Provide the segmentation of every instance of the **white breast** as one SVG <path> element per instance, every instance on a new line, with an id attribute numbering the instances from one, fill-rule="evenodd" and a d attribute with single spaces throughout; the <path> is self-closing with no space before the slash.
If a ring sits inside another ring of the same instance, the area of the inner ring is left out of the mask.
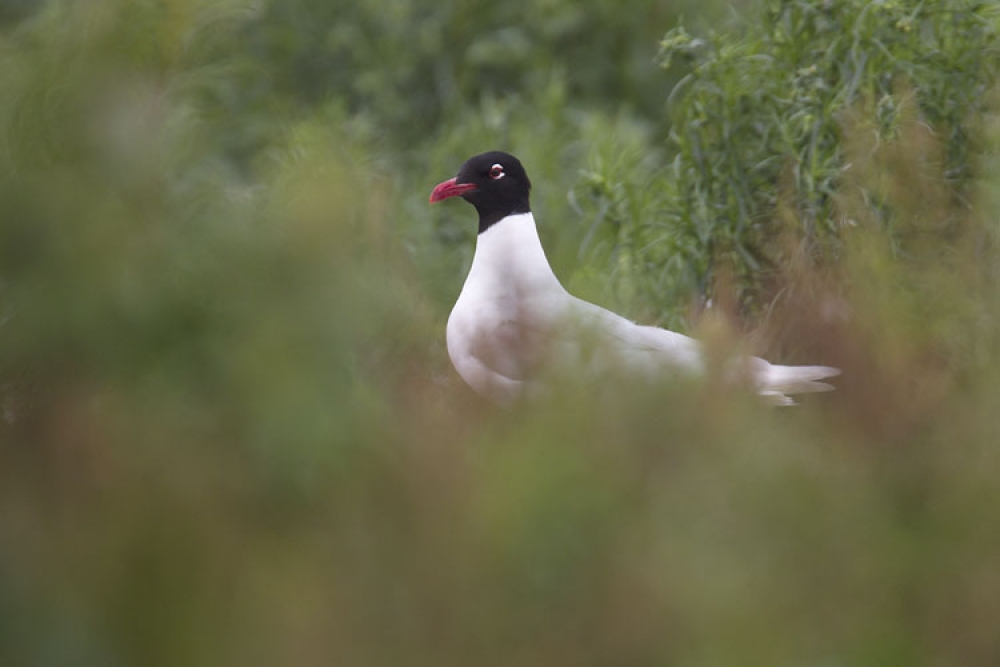
<path id="1" fill-rule="evenodd" d="M 506 217 L 479 235 L 472 267 L 447 324 L 448 354 L 461 377 L 478 392 L 500 403 L 508 403 L 532 387 L 531 382 L 541 367 L 557 366 L 577 372 L 598 373 L 626 369 L 645 374 L 661 372 L 666 364 L 696 370 L 700 367 L 697 343 L 685 336 L 650 327 L 641 327 L 609 311 L 571 296 L 562 286 L 548 265 L 531 212 Z"/>
<path id="2" fill-rule="evenodd" d="M 450 315 L 447 328 L 447 340 L 449 355 L 456 369 L 466 382 L 478 392 L 501 402 L 507 402 L 521 392 L 544 353 L 545 341 L 555 321 L 565 309 L 569 297 L 549 267 L 540 242 L 532 213 L 511 215 L 479 234 L 472 265 L 462 291 Z"/>

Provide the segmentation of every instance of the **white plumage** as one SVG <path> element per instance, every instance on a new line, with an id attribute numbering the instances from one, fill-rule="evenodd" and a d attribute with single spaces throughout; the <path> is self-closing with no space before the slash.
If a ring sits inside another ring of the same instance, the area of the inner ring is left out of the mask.
<path id="1" fill-rule="evenodd" d="M 657 327 L 639 325 L 610 311 L 570 295 L 552 272 L 540 242 L 532 212 L 510 215 L 479 234 L 471 270 L 447 323 L 448 353 L 458 373 L 474 390 L 500 404 L 510 404 L 525 394 L 543 391 L 534 379 L 542 369 L 571 367 L 592 377 L 621 370 L 648 377 L 671 372 L 697 374 L 704 370 L 701 347 L 695 339 Z M 777 404 L 792 404 L 789 394 L 832 390 L 832 386 L 816 381 L 840 373 L 837 369 L 824 366 L 777 366 L 755 357 L 748 359 L 747 375 L 758 393 Z"/>
<path id="2" fill-rule="evenodd" d="M 610 374 L 657 378 L 669 373 L 695 375 L 705 371 L 702 346 L 694 339 L 662 328 L 639 325 L 612 312 L 568 294 L 554 274 L 545 255 L 528 202 L 529 181 L 517 159 L 505 153 L 493 152 L 471 158 L 456 177 L 437 186 L 431 196 L 432 202 L 459 195 L 475 205 L 480 215 L 480 228 L 473 263 L 447 324 L 448 353 L 459 375 L 477 392 L 501 405 L 509 405 L 520 398 L 544 392 L 543 379 L 562 373 L 598 381 Z M 747 381 L 760 396 L 777 405 L 795 404 L 789 395 L 834 389 L 819 380 L 839 374 L 839 370 L 828 366 L 778 366 L 756 357 L 746 357 L 731 366 L 733 373 Z"/>

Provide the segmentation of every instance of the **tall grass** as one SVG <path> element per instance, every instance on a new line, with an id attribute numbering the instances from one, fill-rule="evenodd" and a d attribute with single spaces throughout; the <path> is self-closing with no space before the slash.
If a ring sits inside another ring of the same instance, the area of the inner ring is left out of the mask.
<path id="1" fill-rule="evenodd" d="M 668 32 L 662 42 L 661 61 L 670 70 L 682 65 L 690 69 L 668 97 L 670 164 L 653 177 L 655 195 L 647 194 L 650 176 L 642 170 L 635 185 L 619 174 L 599 169 L 590 187 L 600 207 L 625 207 L 643 212 L 627 216 L 616 237 L 629 241 L 617 254 L 631 263 L 651 267 L 642 290 L 661 303 L 675 303 L 692 289 L 711 297 L 718 277 L 732 271 L 737 279 L 737 301 L 745 315 L 756 316 L 784 287 L 773 275 L 784 259 L 775 237 L 795 230 L 812 261 L 821 262 L 839 257 L 842 239 L 858 221 L 837 205 L 845 181 L 862 188 L 870 224 L 889 230 L 910 224 L 875 187 L 869 187 L 852 173 L 855 158 L 844 147 L 863 142 L 872 149 L 885 142 L 900 143 L 909 125 L 918 121 L 931 128 L 940 151 L 932 167 L 958 208 L 966 207 L 981 146 L 979 120 L 989 105 L 996 80 L 1000 14 L 992 3 L 964 0 L 941 2 L 817 2 L 767 2 L 738 28 L 694 37 L 681 26 Z M 850 131 L 858 115 L 867 123 L 866 133 Z"/>
<path id="2" fill-rule="evenodd" d="M 994 114 L 969 111 L 970 162 L 959 201 L 948 168 L 951 137 L 926 123 L 912 89 L 900 88 L 901 113 L 891 137 L 863 98 L 841 120 L 838 154 L 853 165 L 832 185 L 830 207 L 856 223 L 841 238 L 836 262 L 817 263 L 800 234 L 777 232 L 769 241 L 777 284 L 792 286 L 765 311 L 747 345 L 787 360 L 837 364 L 845 371 L 837 389 L 794 410 L 772 411 L 715 381 L 596 390 L 580 381 L 539 403 L 500 412 L 478 400 L 454 375 L 444 352 L 443 327 L 470 250 L 473 220 L 464 206 L 427 210 L 426 192 L 483 143 L 504 140 L 542 184 L 534 202 L 558 272 L 578 291 L 653 317 L 682 317 L 689 293 L 655 313 L 645 286 L 665 269 L 628 252 L 633 227 L 663 204 L 655 128 L 630 113 L 596 110 L 553 77 L 532 101 L 500 96 L 467 102 L 463 120 L 408 147 L 369 142 L 363 119 L 335 99 L 303 108 L 222 114 L 216 97 L 248 73 L 228 42 L 258 16 L 236 2 L 222 19 L 209 3 L 55 3 L 2 36 L 0 195 L 0 664 L 21 665 L 492 665 L 994 665 L 1000 658 L 998 423 L 995 406 L 999 379 L 995 240 L 1000 188 L 994 177 L 1000 126 Z M 690 327 L 718 347 L 736 344 L 725 318 L 712 314 Z M 770 212 L 794 229 L 803 214 L 791 188 Z M 714 313 L 725 312 L 742 274 L 719 279 Z M 424 170 L 396 169 L 424 155 Z M 241 123 L 269 119 L 259 135 Z M 262 145 L 248 159 L 233 146 Z"/>

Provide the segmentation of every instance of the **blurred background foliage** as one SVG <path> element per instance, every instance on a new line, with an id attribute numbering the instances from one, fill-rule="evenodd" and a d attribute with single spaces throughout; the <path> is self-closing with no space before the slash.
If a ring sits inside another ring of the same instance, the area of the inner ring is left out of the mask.
<path id="1" fill-rule="evenodd" d="M 997 10 L 983 2 L 540 2 L 533 4 L 407 0 L 352 4 L 314 0 L 24 0 L 0 4 L 0 665 L 470 665 L 994 665 L 999 662 L 1000 450 L 996 223 L 1000 209 L 1000 118 L 996 116 Z M 769 411 L 713 381 L 599 392 L 581 383 L 541 404 L 500 412 L 482 403 L 455 378 L 443 348 L 444 324 L 471 257 L 475 226 L 467 206 L 427 207 L 427 194 L 471 153 L 506 148 L 523 159 L 536 185 L 533 202 L 555 271 L 574 292 L 643 320 L 673 324 L 722 348 L 740 344 L 787 362 L 832 363 L 845 369 L 837 390 L 792 411 Z"/>

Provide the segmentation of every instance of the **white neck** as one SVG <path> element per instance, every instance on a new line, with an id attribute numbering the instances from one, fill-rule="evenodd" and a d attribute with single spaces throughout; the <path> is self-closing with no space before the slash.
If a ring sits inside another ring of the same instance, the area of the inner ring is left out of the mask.
<path id="1" fill-rule="evenodd" d="M 509 215 L 478 235 L 475 253 L 468 280 L 496 282 L 518 290 L 526 288 L 533 290 L 564 290 L 550 267 L 541 244 L 532 212 Z"/>

